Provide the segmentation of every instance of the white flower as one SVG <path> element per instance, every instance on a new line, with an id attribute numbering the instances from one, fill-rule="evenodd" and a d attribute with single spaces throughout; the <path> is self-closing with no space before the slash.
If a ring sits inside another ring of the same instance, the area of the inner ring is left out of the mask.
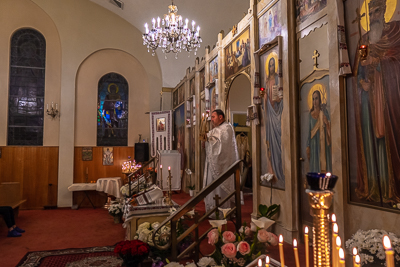
<path id="1" fill-rule="evenodd" d="M 216 264 L 213 258 L 209 257 L 202 257 L 197 264 L 200 267 L 215 266 Z"/>
<path id="2" fill-rule="evenodd" d="M 185 267 L 197 267 L 197 265 L 196 264 L 192 262 L 192 263 L 187 262 Z"/>
<path id="3" fill-rule="evenodd" d="M 225 220 L 209 220 L 209 224 L 210 223 L 212 227 L 217 227 L 220 232 L 221 232 L 222 225 L 228 224 L 226 223 L 228 222 L 224 219 Z"/>
<path id="4" fill-rule="evenodd" d="M 176 212 L 176 208 L 172 207 L 169 209 L 169 213 L 172 214 Z"/>
<path id="5" fill-rule="evenodd" d="M 139 234 L 139 235 L 138 239 L 146 243 L 148 242 L 149 237 L 152 233 L 154 231 L 152 231 L 148 229 L 143 229 Z"/>
<path id="6" fill-rule="evenodd" d="M 151 228 L 153 229 L 157 229 L 159 227 L 160 223 L 159 222 L 155 222 L 151 224 Z"/>
<path id="7" fill-rule="evenodd" d="M 226 216 L 231 209 L 232 208 L 226 208 L 226 209 L 218 207 L 219 210 L 223 212 L 224 220 L 226 217 Z"/>
<path id="8" fill-rule="evenodd" d="M 191 218 L 193 218 L 195 214 L 195 210 L 194 209 L 190 211 L 185 214 Z"/>
<path id="9" fill-rule="evenodd" d="M 253 218 L 251 219 L 254 224 L 259 228 L 264 229 L 266 229 L 275 223 L 275 221 L 267 218 L 266 217 L 262 217 L 257 220 L 253 219 Z"/>
<path id="10" fill-rule="evenodd" d="M 257 225 L 255 223 L 251 222 L 250 225 L 251 230 L 252 232 L 256 232 L 257 230 Z"/>
<path id="11" fill-rule="evenodd" d="M 171 262 L 168 264 L 164 266 L 167 267 L 185 267 L 177 262 Z"/>
<path id="12" fill-rule="evenodd" d="M 149 229 L 150 227 L 150 223 L 149 222 L 145 222 L 143 223 L 138 226 L 138 230 Z"/>

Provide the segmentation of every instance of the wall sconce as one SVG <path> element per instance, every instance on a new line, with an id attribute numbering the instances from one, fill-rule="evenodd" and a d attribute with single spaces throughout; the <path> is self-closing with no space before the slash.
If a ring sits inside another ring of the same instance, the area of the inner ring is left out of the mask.
<path id="1" fill-rule="evenodd" d="M 360 45 L 358 50 L 361 60 L 364 60 L 362 61 L 366 60 L 366 59 L 368 55 L 368 46 L 366 45 Z"/>
<path id="2" fill-rule="evenodd" d="M 265 92 L 265 88 L 261 87 L 260 90 L 260 96 L 263 97 L 264 97 Z"/>
<path id="3" fill-rule="evenodd" d="M 49 104 L 47 104 L 47 111 L 46 109 L 47 115 L 48 115 L 52 117 L 52 119 L 53 119 L 59 115 L 58 106 L 57 102 L 55 105 L 55 109 L 54 107 L 54 103 L 52 101 L 51 106 L 49 111 Z"/>

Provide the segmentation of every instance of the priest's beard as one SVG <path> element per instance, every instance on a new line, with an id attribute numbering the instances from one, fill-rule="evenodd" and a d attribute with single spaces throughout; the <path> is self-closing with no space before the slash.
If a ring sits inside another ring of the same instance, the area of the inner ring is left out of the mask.
<path id="1" fill-rule="evenodd" d="M 376 43 L 381 39 L 383 30 L 384 28 L 384 19 L 380 20 L 375 20 L 370 23 L 369 40 L 371 44 L 375 44 Z"/>

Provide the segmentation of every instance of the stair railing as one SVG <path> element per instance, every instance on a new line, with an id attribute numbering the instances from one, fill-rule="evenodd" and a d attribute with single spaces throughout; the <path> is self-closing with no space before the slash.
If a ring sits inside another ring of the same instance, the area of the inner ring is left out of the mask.
<path id="1" fill-rule="evenodd" d="M 195 262 L 199 261 L 200 245 L 201 241 L 206 238 L 209 231 L 213 229 L 212 227 L 200 236 L 199 235 L 198 227 L 203 221 L 208 220 L 210 215 L 213 213 L 218 212 L 218 208 L 233 197 L 235 201 L 235 206 L 230 210 L 226 216 L 228 219 L 232 213 L 236 212 L 235 223 L 236 230 L 238 231 L 242 225 L 240 191 L 240 166 L 241 160 L 238 160 L 230 166 L 228 170 L 222 174 L 209 185 L 201 190 L 196 196 L 192 198 L 162 222 L 153 233 L 152 238 L 154 246 L 161 250 L 165 250 L 171 247 L 171 261 L 178 261 L 194 249 L 195 250 L 194 257 Z M 176 227 L 179 219 L 190 211 L 208 195 L 229 178 L 232 176 L 234 174 L 234 190 L 220 202 L 216 196 L 216 203 L 215 207 L 207 212 L 200 218 L 196 211 L 195 213 L 194 223 L 184 232 L 178 237 L 176 231 Z M 178 255 L 178 244 L 194 230 L 194 238 L 193 243 Z M 160 238 L 166 234 L 157 234 L 166 224 L 170 223 L 170 229 L 171 229 L 169 237 L 165 238 L 167 243 L 166 245 L 162 245 L 158 244 L 157 235 Z"/>

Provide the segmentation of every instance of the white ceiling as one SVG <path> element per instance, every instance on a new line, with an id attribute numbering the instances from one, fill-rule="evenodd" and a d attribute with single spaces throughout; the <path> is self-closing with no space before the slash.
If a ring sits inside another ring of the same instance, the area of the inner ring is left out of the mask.
<path id="1" fill-rule="evenodd" d="M 183 52 L 178 55 L 177 61 L 173 54 L 168 55 L 167 61 L 161 51 L 157 51 L 156 55 L 159 59 L 162 72 L 164 87 L 175 87 L 184 76 L 187 68 L 195 66 L 195 57 L 204 57 L 205 51 L 205 47 L 209 45 L 212 48 L 217 41 L 219 32 L 224 29 L 225 35 L 231 27 L 239 22 L 250 7 L 250 0 L 174 0 L 174 4 L 178 7 L 178 14 L 185 18 L 193 20 L 201 27 L 200 34 L 203 40 L 201 47 L 196 56 L 192 53 L 189 58 L 187 52 Z M 172 2 L 169 0 L 122 0 L 124 3 L 123 11 L 108 0 L 89 0 L 100 5 L 121 17 L 143 32 L 145 23 L 151 24 L 151 18 L 163 17 L 168 12 L 168 6 Z"/>

